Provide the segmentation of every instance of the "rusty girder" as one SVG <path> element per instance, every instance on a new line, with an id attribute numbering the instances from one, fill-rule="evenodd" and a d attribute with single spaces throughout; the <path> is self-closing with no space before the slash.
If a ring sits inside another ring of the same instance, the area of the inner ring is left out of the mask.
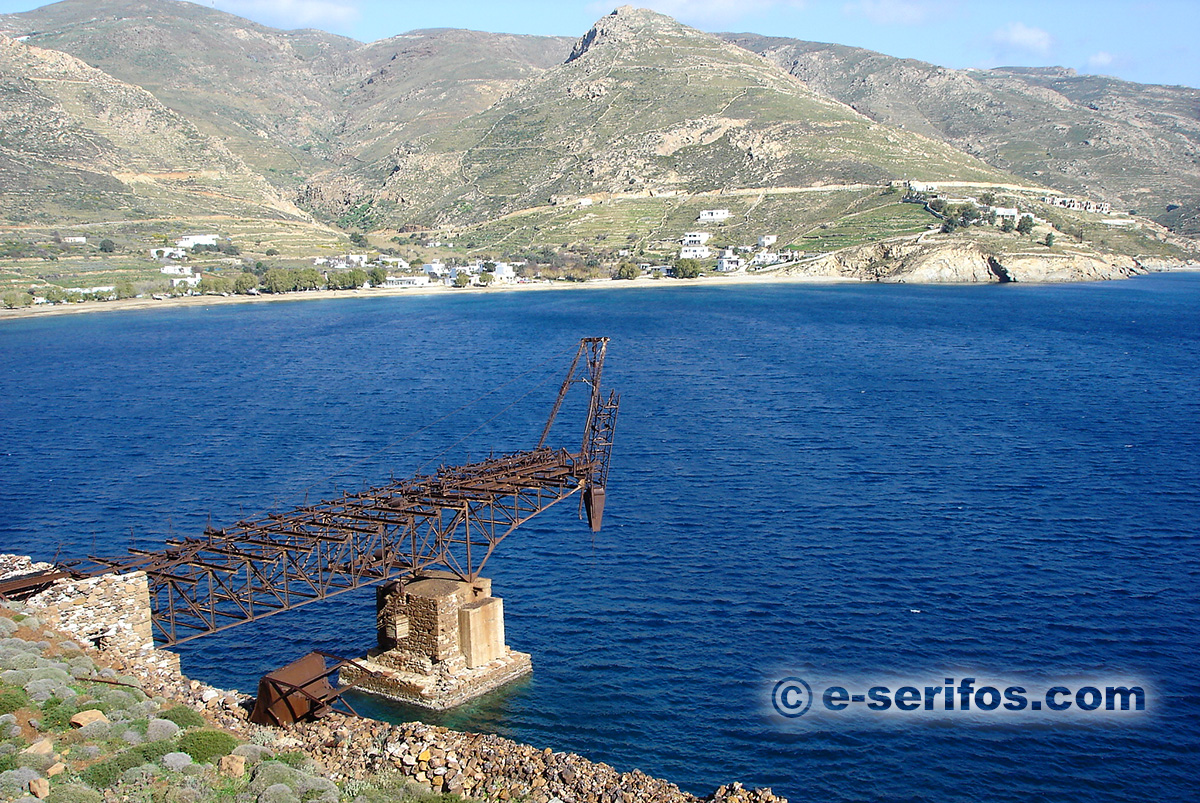
<path id="1" fill-rule="evenodd" d="M 219 530 L 210 528 L 200 537 L 170 540 L 161 552 L 134 551 L 119 559 L 91 558 L 92 567 L 74 567 L 76 576 L 144 570 L 150 582 L 156 640 L 165 645 L 176 644 L 380 582 L 417 576 L 432 569 L 448 570 L 464 580 L 474 581 L 498 545 L 523 522 L 579 492 L 593 531 L 600 527 L 618 396 L 601 397 L 599 383 L 607 339 L 591 338 L 582 341 L 537 449 L 441 469 L 431 476 L 418 476 L 278 514 L 272 514 Z M 592 388 L 582 447 L 578 452 L 547 448 L 543 444 L 567 390 L 575 382 L 584 382 Z M 586 358 L 586 375 L 575 377 L 581 358 Z"/>

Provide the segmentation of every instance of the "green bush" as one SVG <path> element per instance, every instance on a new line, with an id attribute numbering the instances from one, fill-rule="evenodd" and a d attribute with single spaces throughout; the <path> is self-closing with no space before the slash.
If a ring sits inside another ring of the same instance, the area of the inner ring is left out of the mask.
<path id="1" fill-rule="evenodd" d="M 29 699 L 23 690 L 10 688 L 0 691 L 0 715 L 13 713 L 16 711 L 29 705 Z"/>
<path id="2" fill-rule="evenodd" d="M 41 706 L 43 728 L 58 731 L 70 729 L 70 719 L 81 710 L 74 700 L 61 700 L 56 697 L 52 697 Z"/>
<path id="3" fill-rule="evenodd" d="M 239 743 L 234 737 L 225 732 L 213 730 L 201 730 L 188 733 L 181 737 L 178 742 L 178 750 L 191 756 L 194 761 L 201 764 L 210 762 L 216 758 L 229 754 Z"/>
<path id="4" fill-rule="evenodd" d="M 173 722 L 181 728 L 185 729 L 193 727 L 200 727 L 206 724 L 206 722 L 201 714 L 187 706 L 179 705 L 159 714 L 158 718 L 164 719 Z"/>
<path id="5" fill-rule="evenodd" d="M 103 788 L 113 785 L 127 770 L 149 763 L 155 762 L 168 753 L 176 750 L 174 739 L 140 745 L 121 752 L 106 760 L 93 765 L 80 773 L 80 777 L 89 785 L 98 788 Z"/>
<path id="6" fill-rule="evenodd" d="M 274 757 L 274 760 L 294 769 L 301 770 L 307 769 L 310 763 L 307 755 L 302 752 L 297 751 L 281 752 Z"/>
<path id="7" fill-rule="evenodd" d="M 94 790 L 85 786 L 77 784 L 73 784 L 56 788 L 45 798 L 45 803 L 102 803 L 102 796 Z"/>

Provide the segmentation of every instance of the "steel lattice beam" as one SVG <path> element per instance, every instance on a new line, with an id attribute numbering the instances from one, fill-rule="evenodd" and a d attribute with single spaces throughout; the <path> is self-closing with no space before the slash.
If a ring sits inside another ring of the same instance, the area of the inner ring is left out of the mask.
<path id="1" fill-rule="evenodd" d="M 156 640 L 165 645 L 176 644 L 381 582 L 412 577 L 433 569 L 449 570 L 465 581 L 474 581 L 498 545 L 522 523 L 578 493 L 594 530 L 599 528 L 619 398 L 613 392 L 606 398 L 600 394 L 600 380 L 607 343 L 605 337 L 582 340 L 537 448 L 390 483 L 383 486 L 216 530 L 209 528 L 201 537 L 172 540 L 159 552 L 134 551 L 120 559 L 92 558 L 92 567 L 74 566 L 76 577 L 112 572 L 146 571 L 150 583 Z M 546 448 L 544 443 L 568 389 L 577 382 L 590 386 L 590 399 L 582 446 L 578 451 Z"/>

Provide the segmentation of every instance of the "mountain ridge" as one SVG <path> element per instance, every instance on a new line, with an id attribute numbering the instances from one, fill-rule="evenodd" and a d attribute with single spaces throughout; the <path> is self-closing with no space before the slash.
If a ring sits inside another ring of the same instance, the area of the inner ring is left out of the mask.
<path id="1" fill-rule="evenodd" d="M 123 83 L 139 86 L 241 160 L 286 200 L 347 228 L 422 228 L 466 224 L 549 203 L 552 197 L 610 194 L 655 195 L 766 187 L 969 179 L 980 183 L 1035 184 L 1135 208 L 1186 233 L 1200 232 L 1200 172 L 1192 90 L 1133 85 L 1051 69 L 957 71 L 855 48 L 746 34 L 705 34 L 665 16 L 626 5 L 604 16 L 580 38 L 538 37 L 437 28 L 412 31 L 367 44 L 317 30 L 281 31 L 192 3 L 145 0 L 66 0 L 34 11 L 0 16 L 0 30 L 29 36 L 26 43 L 67 52 Z M 1053 144 L 1039 154 L 1031 130 Z M 1141 131 L 1126 123 L 1142 114 Z"/>
<path id="2" fill-rule="evenodd" d="M 1132 209 L 1185 233 L 1200 234 L 1200 90 L 1184 87 L 1136 84 L 1104 76 L 1080 75 L 1066 68 L 996 68 L 989 70 L 955 70 L 913 59 L 902 59 L 855 47 L 749 34 L 722 34 L 723 38 L 761 54 L 824 95 L 846 103 L 879 122 L 899 126 L 947 142 L 999 168 L 1074 193 L 1110 202 L 1117 208 Z"/>

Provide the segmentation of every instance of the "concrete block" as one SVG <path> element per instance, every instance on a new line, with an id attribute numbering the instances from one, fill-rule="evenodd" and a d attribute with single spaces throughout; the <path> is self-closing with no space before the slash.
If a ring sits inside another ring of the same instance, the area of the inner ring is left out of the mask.
<path id="1" fill-rule="evenodd" d="M 505 650 L 504 639 L 503 604 L 502 598 L 490 597 L 464 606 L 459 611 L 459 646 L 469 668 L 476 668 L 502 656 Z"/>

